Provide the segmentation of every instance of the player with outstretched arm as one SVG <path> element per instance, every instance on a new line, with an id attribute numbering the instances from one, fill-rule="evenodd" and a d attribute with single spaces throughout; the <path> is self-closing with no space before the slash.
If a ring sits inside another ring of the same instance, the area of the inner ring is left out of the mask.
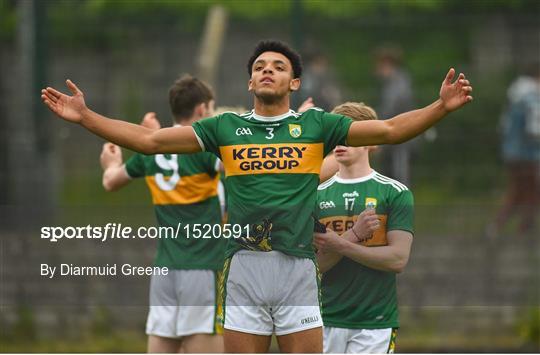
<path id="1" fill-rule="evenodd" d="M 229 113 L 197 122 L 191 127 L 164 128 L 156 131 L 123 121 L 107 118 L 86 107 L 83 93 L 68 79 L 67 85 L 73 95 L 67 95 L 49 87 L 42 91 L 43 102 L 58 116 L 68 121 L 79 124 L 100 137 L 119 145 L 146 154 L 212 152 L 221 159 L 225 167 L 228 196 L 229 224 L 250 225 L 251 234 L 242 238 L 229 240 L 224 271 L 225 310 L 224 339 L 226 352 L 267 352 L 273 331 L 276 335 L 282 352 L 322 352 L 322 320 L 320 314 L 314 250 L 312 244 L 314 223 L 312 218 L 321 164 L 324 157 L 338 145 L 361 146 L 401 143 L 423 132 L 451 112 L 460 108 L 472 100 L 472 88 L 464 74 L 455 75 L 455 70 L 451 68 L 443 81 L 437 100 L 423 108 L 405 113 L 384 121 L 353 121 L 347 117 L 312 109 L 300 114 L 290 110 L 290 94 L 300 88 L 302 70 L 301 57 L 284 43 L 277 41 L 260 41 L 248 61 L 248 90 L 254 95 L 254 110 L 244 115 Z"/>

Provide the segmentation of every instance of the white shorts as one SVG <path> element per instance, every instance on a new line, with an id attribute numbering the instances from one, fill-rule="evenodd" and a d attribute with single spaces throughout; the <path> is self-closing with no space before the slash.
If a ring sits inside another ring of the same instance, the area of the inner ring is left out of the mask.
<path id="1" fill-rule="evenodd" d="M 279 336 L 322 326 L 322 318 L 320 313 L 318 271 L 314 261 L 308 258 L 303 258 L 287 255 L 278 251 L 265 252 L 242 250 L 233 255 L 232 259 L 227 260 L 224 269 L 224 328 L 236 331 L 259 335 L 270 335 L 274 333 Z"/>
<path id="2" fill-rule="evenodd" d="M 394 353 L 395 346 L 396 328 L 374 329 L 350 329 L 325 326 L 323 330 L 323 349 L 324 353 L 376 353 L 380 354 L 385 353 Z"/>
<path id="3" fill-rule="evenodd" d="M 150 285 L 150 307 L 146 327 L 146 334 L 170 338 L 174 338 L 197 334 L 211 334 L 220 333 L 222 326 L 218 326 L 217 317 L 218 307 L 216 303 L 218 299 L 217 292 L 217 272 L 212 270 L 169 270 L 168 275 L 152 275 Z"/>

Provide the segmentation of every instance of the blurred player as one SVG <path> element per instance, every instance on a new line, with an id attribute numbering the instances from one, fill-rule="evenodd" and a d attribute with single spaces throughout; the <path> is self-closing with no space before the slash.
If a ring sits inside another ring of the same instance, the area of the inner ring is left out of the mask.
<path id="1" fill-rule="evenodd" d="M 74 96 L 68 96 L 50 87 L 42 91 L 43 102 L 56 114 L 67 121 L 79 123 L 92 132 L 119 145 L 148 154 L 163 153 L 193 153 L 208 150 L 222 159 L 227 177 L 229 223 L 247 229 L 242 238 L 229 239 L 224 270 L 224 339 L 226 352 L 267 352 L 272 333 L 276 333 L 281 352 L 322 352 L 322 322 L 319 306 L 316 263 L 312 243 L 314 222 L 312 217 L 321 164 L 324 157 L 338 145 L 360 146 L 382 144 L 397 144 L 418 135 L 448 114 L 471 101 L 471 87 L 462 73 L 454 82 L 455 71 L 451 68 L 442 84 L 438 99 L 427 107 L 399 115 L 387 121 L 352 121 L 346 117 L 311 108 L 302 114 L 290 110 L 290 94 L 299 89 L 302 67 L 300 55 L 280 41 L 260 41 L 248 62 L 248 90 L 254 94 L 254 110 L 244 115 L 229 113 L 197 122 L 191 127 L 167 128 L 155 131 L 119 120 L 109 119 L 90 110 L 85 104 L 82 92 L 69 79 L 66 83 Z"/>
<path id="2" fill-rule="evenodd" d="M 393 353 L 396 329 L 399 325 L 395 274 L 401 272 L 408 262 L 413 237 L 413 196 L 406 186 L 376 172 L 370 167 L 369 153 L 374 147 L 351 147 L 337 146 L 334 151 L 335 158 L 339 164 L 339 172 L 332 178 L 319 186 L 317 199 L 320 220 L 328 229 L 327 233 L 316 233 L 315 244 L 318 248 L 317 258 L 322 272 L 322 308 L 324 327 L 324 353 Z M 336 107 L 332 112 L 345 115 L 356 121 L 377 119 L 375 110 L 361 103 L 349 103 Z"/>
<path id="3" fill-rule="evenodd" d="M 225 245 L 225 239 L 188 239 L 184 229 L 180 228 L 179 235 L 159 239 L 155 266 L 170 268 L 168 275 L 152 276 L 150 290 L 150 311 L 148 317 L 146 331 L 148 335 L 148 353 L 160 352 L 223 352 L 222 330 L 216 319 L 217 309 L 217 287 L 218 273 L 222 270 Z M 137 153 L 123 164 L 121 148 L 111 143 L 106 143 L 101 154 L 101 164 L 103 168 L 103 186 L 108 191 L 117 190 L 137 178 L 144 178 L 151 193 L 159 226 L 177 228 L 178 223 L 185 225 L 204 224 L 213 225 L 221 223 L 220 203 L 218 198 L 219 160 L 212 154 L 204 152 L 190 155 L 174 154 L 145 155 Z M 175 126 L 184 126 L 213 115 L 214 95 L 210 87 L 196 78 L 186 75 L 175 81 L 169 92 L 169 100 Z M 154 113 L 146 113 L 141 125 L 153 130 L 159 129 L 160 125 Z"/>
<path id="4" fill-rule="evenodd" d="M 495 239 L 499 236 L 512 217 L 518 217 L 517 230 L 520 235 L 534 234 L 540 211 L 540 63 L 538 59 L 525 72 L 514 80 L 507 91 L 507 102 L 505 110 L 502 116 L 502 156 L 508 178 L 504 199 L 497 212 L 496 216 L 486 228 L 486 236 Z"/>

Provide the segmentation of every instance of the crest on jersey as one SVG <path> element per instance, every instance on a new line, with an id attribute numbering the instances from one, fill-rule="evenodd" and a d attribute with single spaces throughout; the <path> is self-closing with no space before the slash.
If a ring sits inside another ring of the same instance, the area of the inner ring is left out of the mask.
<path id="1" fill-rule="evenodd" d="M 289 132 L 292 138 L 297 138 L 302 134 L 302 130 L 301 125 L 295 124 L 289 124 Z"/>
<path id="2" fill-rule="evenodd" d="M 234 240 L 238 242 L 248 250 L 259 251 L 272 251 L 271 238 L 271 232 L 273 224 L 269 219 L 263 219 L 261 223 L 255 223 L 250 225 L 250 230 L 247 236 L 243 236 Z"/>
<path id="3" fill-rule="evenodd" d="M 377 206 L 377 200 L 376 198 L 366 197 L 365 202 L 365 208 L 376 208 Z"/>

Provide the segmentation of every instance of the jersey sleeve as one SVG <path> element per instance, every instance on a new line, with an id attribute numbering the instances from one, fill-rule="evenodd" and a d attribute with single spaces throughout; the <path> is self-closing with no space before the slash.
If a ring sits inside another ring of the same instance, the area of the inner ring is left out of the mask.
<path id="1" fill-rule="evenodd" d="M 387 231 L 396 230 L 403 230 L 414 234 L 414 200 L 412 192 L 409 190 L 403 190 L 395 195 L 390 201 L 388 213 Z"/>
<path id="2" fill-rule="evenodd" d="M 213 153 L 218 156 L 219 156 L 218 124 L 219 116 L 208 118 L 195 122 L 192 126 L 201 146 L 202 150 Z"/>
<path id="3" fill-rule="evenodd" d="M 325 156 L 329 153 L 338 145 L 345 145 L 347 136 L 352 120 L 346 116 L 328 113 L 324 112 L 322 116 L 322 123 L 324 139 L 324 154 Z"/>
<path id="4" fill-rule="evenodd" d="M 146 176 L 145 175 L 145 167 L 142 154 L 136 153 L 128 159 L 125 165 L 127 174 L 132 178 L 137 178 Z"/>

